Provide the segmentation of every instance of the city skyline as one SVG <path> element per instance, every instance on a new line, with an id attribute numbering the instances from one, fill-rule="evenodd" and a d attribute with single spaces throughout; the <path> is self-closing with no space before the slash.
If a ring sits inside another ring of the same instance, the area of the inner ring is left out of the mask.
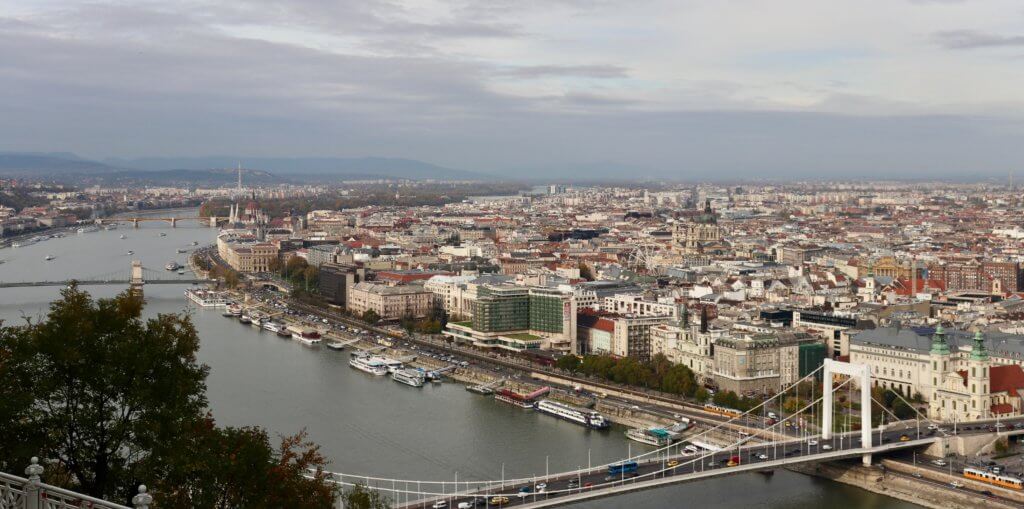
<path id="1" fill-rule="evenodd" d="M 7 6 L 0 24 L 0 82 L 7 91 L 0 130 L 7 151 L 73 151 L 89 158 L 237 154 L 245 156 L 403 157 L 486 174 L 606 178 L 625 173 L 654 178 L 698 179 L 708 173 L 734 179 L 775 173 L 779 178 L 862 177 L 952 178 L 965 174 L 1003 177 L 1024 162 L 1024 151 L 1015 141 L 1024 130 L 1021 112 L 1019 54 L 1024 44 L 1021 9 L 1010 2 L 907 1 L 896 2 L 788 3 L 632 3 L 569 1 L 543 5 L 514 3 L 401 5 L 386 3 L 293 2 L 279 7 L 268 2 L 233 8 L 201 1 L 187 6 L 141 3 L 51 1 Z"/>

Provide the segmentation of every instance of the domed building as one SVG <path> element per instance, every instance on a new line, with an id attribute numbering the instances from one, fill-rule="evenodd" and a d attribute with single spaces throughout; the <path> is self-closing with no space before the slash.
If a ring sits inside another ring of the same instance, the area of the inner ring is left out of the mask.
<path id="1" fill-rule="evenodd" d="M 717 249 L 722 248 L 724 230 L 717 222 L 718 216 L 712 209 L 710 199 L 705 201 L 704 211 L 685 223 L 677 223 L 673 229 L 673 240 L 677 247 L 685 254 L 694 254 L 703 253 L 710 248 Z"/>

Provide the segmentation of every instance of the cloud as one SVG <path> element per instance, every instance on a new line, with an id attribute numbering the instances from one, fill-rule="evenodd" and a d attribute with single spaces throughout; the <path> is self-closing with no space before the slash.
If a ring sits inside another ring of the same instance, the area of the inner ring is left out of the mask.
<path id="1" fill-rule="evenodd" d="M 954 31 L 946 31 L 935 33 L 934 38 L 939 45 L 947 49 L 973 49 L 997 47 L 1015 47 L 1024 46 L 1024 35 L 1015 35 L 1011 36 L 987 33 L 969 30 L 956 30 Z"/>
<path id="2" fill-rule="evenodd" d="M 372 155 L 417 158 L 452 167 L 500 172 L 592 167 L 595 160 L 623 168 L 649 168 L 652 174 L 711 171 L 717 175 L 810 174 L 912 166 L 917 172 L 968 167 L 1001 168 L 1024 164 L 1017 140 L 1022 133 L 1021 71 L 968 53 L 941 50 L 1017 45 L 1016 36 L 999 36 L 1010 0 L 929 8 L 881 0 L 843 0 L 859 8 L 844 10 L 812 0 L 794 0 L 784 16 L 773 4 L 668 0 L 529 0 L 397 2 L 386 0 L 316 0 L 225 2 L 198 0 L 180 2 L 52 0 L 11 5 L 0 21 L 0 149 L 73 150 L 94 157 L 234 153 L 257 156 Z M 946 32 L 951 15 L 977 31 Z M 920 34 L 935 34 L 935 44 L 921 45 Z"/>
<path id="3" fill-rule="evenodd" d="M 628 71 L 625 67 L 613 65 L 534 65 L 498 69 L 497 74 L 504 76 L 519 78 L 566 77 L 577 77 L 607 79 L 628 77 Z"/>

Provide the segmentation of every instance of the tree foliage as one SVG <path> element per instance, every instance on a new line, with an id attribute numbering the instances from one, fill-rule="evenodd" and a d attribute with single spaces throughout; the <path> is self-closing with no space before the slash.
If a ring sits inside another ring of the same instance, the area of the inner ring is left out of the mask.
<path id="1" fill-rule="evenodd" d="M 380 494 L 380 492 L 366 489 L 363 485 L 357 484 L 352 488 L 343 492 L 341 496 L 345 509 L 390 509 L 391 505 L 389 500 Z"/>
<path id="2" fill-rule="evenodd" d="M 577 372 L 623 384 L 643 387 L 688 397 L 693 397 L 699 387 L 695 375 L 691 369 L 684 365 L 671 363 L 664 355 L 658 354 L 648 363 L 630 357 L 617 358 L 606 355 L 585 355 L 577 366 Z M 567 366 L 574 361 L 565 360 L 567 356 L 559 360 Z"/>
<path id="3" fill-rule="evenodd" d="M 45 459 L 48 482 L 114 501 L 127 502 L 141 482 L 156 488 L 152 492 L 159 507 L 329 507 L 332 500 L 330 488 L 322 478 L 307 479 L 301 475 L 306 468 L 321 468 L 325 461 L 302 434 L 284 439 L 278 450 L 270 447 L 266 432 L 255 428 L 218 428 L 208 414 L 205 381 L 208 369 L 196 360 L 200 340 L 192 323 L 186 315 L 164 314 L 142 320 L 142 300 L 126 292 L 114 298 L 95 300 L 72 284 L 51 307 L 46 317 L 36 323 L 0 327 L 0 433 L 0 471 L 21 471 L 33 455 Z"/>

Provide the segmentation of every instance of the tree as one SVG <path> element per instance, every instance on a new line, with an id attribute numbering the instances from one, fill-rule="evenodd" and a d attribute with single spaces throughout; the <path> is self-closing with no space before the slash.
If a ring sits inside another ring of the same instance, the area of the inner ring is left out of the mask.
<path id="1" fill-rule="evenodd" d="M 160 488 L 153 491 L 158 507 L 330 507 L 334 495 L 323 477 L 304 478 L 305 469 L 322 467 L 324 460 L 302 434 L 284 440 L 276 452 L 270 447 L 265 431 L 255 428 L 218 428 L 208 413 L 204 382 L 209 369 L 196 361 L 199 339 L 188 315 L 164 314 L 141 320 L 142 300 L 126 292 L 114 298 L 94 300 L 73 284 L 62 292 L 42 321 L 18 326 L 0 326 L 0 436 L 5 444 L 0 450 L 0 470 L 13 471 L 23 467 L 31 456 L 40 455 L 47 463 L 47 482 L 113 501 L 128 501 L 142 481 Z"/>
<path id="2" fill-rule="evenodd" d="M 362 313 L 361 319 L 371 325 L 375 324 L 381 320 L 380 316 L 375 310 L 369 309 Z"/>
<path id="3" fill-rule="evenodd" d="M 197 422 L 179 454 L 175 455 L 168 473 L 156 485 L 155 493 L 159 494 L 160 508 L 186 509 L 196 507 L 222 508 L 249 507 L 255 508 L 302 507 L 330 509 L 334 496 L 333 488 L 324 481 L 323 467 L 326 463 L 317 446 L 307 442 L 305 430 L 293 436 L 281 437 L 279 447 L 274 448 L 266 431 L 257 427 L 217 428 L 211 418 Z M 316 472 L 312 479 L 304 477 L 308 469 Z"/>
<path id="4" fill-rule="evenodd" d="M 574 355 L 566 355 L 556 360 L 555 366 L 560 369 L 574 373 L 576 373 L 580 366 L 581 362 L 580 358 Z"/>
<path id="5" fill-rule="evenodd" d="M 278 274 L 282 272 L 284 265 L 278 257 L 275 257 L 269 261 L 268 266 L 268 271 L 271 273 Z"/>
<path id="6" fill-rule="evenodd" d="M 153 463 L 163 461 L 173 452 L 169 445 L 186 430 L 206 406 L 204 379 L 208 370 L 196 362 L 199 339 L 189 319 L 176 315 L 161 315 L 144 323 L 140 319 L 142 300 L 125 293 L 114 299 L 94 300 L 74 285 L 62 291 L 62 299 L 52 303 L 46 321 L 4 331 L 2 349 L 9 357 L 4 385 L 32 389 L 28 407 L 17 409 L 22 421 L 11 423 L 11 415 L 0 421 L 14 427 L 14 436 L 29 436 L 20 453 L 3 460 L 24 464 L 33 450 L 57 461 L 57 468 L 73 475 L 85 493 L 99 497 L 126 498 L 130 493 L 124 491 Z M 8 436 L 9 429 L 0 431 L 0 436 Z"/>
<path id="7" fill-rule="evenodd" d="M 388 499 L 382 496 L 380 492 L 366 489 L 362 485 L 358 484 L 352 488 L 343 492 L 341 496 L 345 509 L 390 509 L 391 505 Z"/>
<path id="8" fill-rule="evenodd" d="M 293 256 L 285 263 L 285 273 L 287 278 L 293 278 L 297 275 L 300 275 L 308 265 L 306 260 L 298 256 Z"/>
<path id="9" fill-rule="evenodd" d="M 578 266 L 580 273 L 580 277 L 588 281 L 594 281 L 595 278 L 591 269 L 586 263 L 580 262 Z"/>

